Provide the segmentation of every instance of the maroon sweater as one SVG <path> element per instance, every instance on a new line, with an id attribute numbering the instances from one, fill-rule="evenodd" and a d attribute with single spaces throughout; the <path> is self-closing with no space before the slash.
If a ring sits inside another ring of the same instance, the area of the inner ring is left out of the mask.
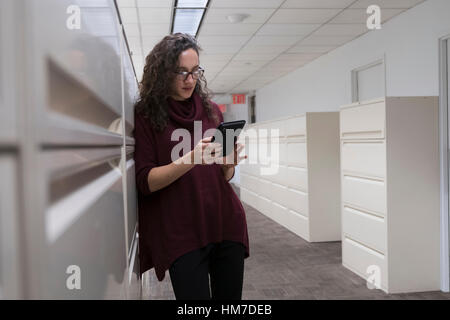
<path id="1" fill-rule="evenodd" d="M 154 192 L 150 192 L 147 179 L 149 171 L 154 167 L 171 164 L 171 149 L 180 141 L 171 141 L 171 134 L 175 128 L 185 128 L 191 132 L 191 151 L 198 141 L 194 141 L 194 120 L 202 121 L 202 133 L 208 129 L 218 127 L 213 119 L 209 119 L 198 94 L 194 93 L 190 99 L 180 102 L 169 98 L 169 121 L 167 127 L 161 132 L 156 131 L 150 124 L 150 120 L 135 112 L 135 150 L 134 157 L 136 168 L 136 183 L 138 191 L 140 272 L 143 273 L 154 266 L 158 280 L 162 281 L 166 271 L 175 259 L 188 252 L 224 240 L 238 241 L 246 247 L 245 257 L 249 257 L 249 249 L 246 219 L 243 206 L 229 183 L 225 179 L 219 164 L 197 165 L 167 187 Z M 219 120 L 223 122 L 223 117 L 217 105 L 213 102 L 213 110 L 218 116 Z"/>

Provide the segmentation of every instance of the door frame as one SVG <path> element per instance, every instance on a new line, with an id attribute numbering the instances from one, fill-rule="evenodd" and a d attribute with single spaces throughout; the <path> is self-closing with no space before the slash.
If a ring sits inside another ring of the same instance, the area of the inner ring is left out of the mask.
<path id="1" fill-rule="evenodd" d="M 441 230 L 440 234 L 441 240 L 440 252 L 441 260 L 441 290 L 445 292 L 449 292 L 450 286 L 450 261 L 449 216 L 449 158 L 449 127 L 450 119 L 448 89 L 448 70 L 450 63 L 448 60 L 447 46 L 447 42 L 450 42 L 450 34 L 439 38 L 439 75 L 440 79 L 439 98 L 439 116 L 440 156 L 440 175 L 441 179 L 440 184 L 440 198 L 441 208 L 440 219 L 441 223 L 440 226 Z"/>

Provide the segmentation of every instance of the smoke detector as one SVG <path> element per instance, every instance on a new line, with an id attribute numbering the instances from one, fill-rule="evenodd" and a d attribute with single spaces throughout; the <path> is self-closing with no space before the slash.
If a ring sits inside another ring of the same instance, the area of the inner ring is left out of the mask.
<path id="1" fill-rule="evenodd" d="M 231 23 L 239 23 L 241 22 L 249 16 L 248 14 L 231 14 L 233 15 L 228 15 L 227 18 Z"/>

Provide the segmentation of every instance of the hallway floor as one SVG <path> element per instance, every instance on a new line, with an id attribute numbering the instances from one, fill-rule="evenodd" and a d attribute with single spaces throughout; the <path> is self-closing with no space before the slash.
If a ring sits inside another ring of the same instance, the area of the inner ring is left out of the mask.
<path id="1" fill-rule="evenodd" d="M 420 299 L 450 299 L 450 293 L 444 293 L 439 291 L 418 293 L 400 294 L 387 294 L 380 290 L 366 288 L 366 281 L 342 266 L 341 261 L 341 242 L 309 243 L 278 224 L 253 208 L 243 203 L 246 211 L 250 246 L 250 257 L 245 260 L 243 300 L 256 299 L 296 299 L 300 300 L 333 299 L 399 299 L 403 300 Z M 168 271 L 163 282 L 158 282 L 153 269 L 143 275 L 142 299 L 174 299 Z"/>

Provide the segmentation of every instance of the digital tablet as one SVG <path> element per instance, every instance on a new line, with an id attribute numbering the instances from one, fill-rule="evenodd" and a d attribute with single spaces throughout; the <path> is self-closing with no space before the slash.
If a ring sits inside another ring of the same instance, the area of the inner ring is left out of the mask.
<path id="1" fill-rule="evenodd" d="M 222 148 L 223 156 L 227 156 L 233 151 L 234 147 L 237 137 L 240 133 L 245 125 L 246 121 L 244 120 L 236 120 L 238 121 L 222 122 L 217 128 L 216 134 L 212 138 L 211 142 L 222 143 Z M 229 131 L 228 135 L 234 137 L 234 139 L 227 139 L 227 130 L 232 130 L 234 131 Z"/>

